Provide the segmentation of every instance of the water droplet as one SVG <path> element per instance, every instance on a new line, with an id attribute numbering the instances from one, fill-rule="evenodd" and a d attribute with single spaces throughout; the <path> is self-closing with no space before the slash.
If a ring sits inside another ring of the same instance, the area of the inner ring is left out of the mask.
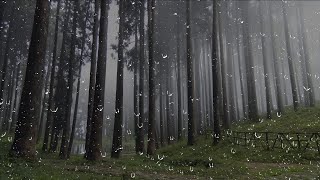
<path id="1" fill-rule="evenodd" d="M 6 136 L 6 132 L 3 132 L 5 133 L 1 135 L 1 139 L 2 138 Z"/>
<path id="2" fill-rule="evenodd" d="M 131 178 L 135 178 L 136 174 L 135 176 L 135 173 L 131 173 Z"/>
<path id="3" fill-rule="evenodd" d="M 231 153 L 234 154 L 236 153 L 236 150 L 232 148 L 231 149 Z"/>

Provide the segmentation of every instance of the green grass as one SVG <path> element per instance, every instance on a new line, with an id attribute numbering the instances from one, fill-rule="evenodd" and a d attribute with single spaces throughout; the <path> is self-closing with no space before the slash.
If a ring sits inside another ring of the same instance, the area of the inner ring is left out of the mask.
<path id="1" fill-rule="evenodd" d="M 319 132 L 320 128 L 320 106 L 313 108 L 301 108 L 296 112 L 290 109 L 281 115 L 274 114 L 272 119 L 270 120 L 260 118 L 259 122 L 241 122 L 234 125 L 233 129 L 240 131 L 261 131 L 284 132 Z"/>
<path id="2" fill-rule="evenodd" d="M 135 155 L 131 153 L 124 153 L 120 159 L 114 159 L 108 158 L 109 154 L 100 162 L 89 162 L 85 160 L 79 155 L 74 155 L 68 161 L 59 160 L 57 154 L 49 154 L 39 153 L 37 162 L 28 162 L 23 160 L 10 158 L 7 154 L 10 147 L 7 137 L 0 139 L 0 179 L 111 179 L 215 179 L 311 179 L 320 179 L 320 157 L 317 152 L 292 150 L 288 151 L 277 149 L 272 151 L 268 151 L 258 147 L 246 147 L 233 145 L 225 136 L 218 146 L 212 146 L 212 139 L 201 136 L 197 138 L 197 144 L 191 147 L 186 145 L 185 141 L 180 142 L 157 150 L 157 155 L 150 157 L 143 155 Z M 233 130 L 244 131 L 262 131 L 285 132 L 318 132 L 320 128 L 319 122 L 320 108 L 301 109 L 297 112 L 289 111 L 280 117 L 275 116 L 274 120 L 263 120 L 263 122 L 252 123 L 247 122 L 234 125 Z M 127 144 L 132 144 L 131 139 Z"/>

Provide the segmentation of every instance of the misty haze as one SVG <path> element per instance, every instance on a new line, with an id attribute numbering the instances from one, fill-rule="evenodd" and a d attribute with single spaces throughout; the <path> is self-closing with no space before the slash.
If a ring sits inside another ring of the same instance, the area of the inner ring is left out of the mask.
<path id="1" fill-rule="evenodd" d="M 268 0 L 0 0 L 0 179 L 189 179 L 320 179 L 320 1 Z"/>

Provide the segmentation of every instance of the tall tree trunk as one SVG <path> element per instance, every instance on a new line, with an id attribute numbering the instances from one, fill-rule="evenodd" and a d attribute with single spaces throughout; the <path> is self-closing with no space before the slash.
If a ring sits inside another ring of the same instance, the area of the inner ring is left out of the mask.
<path id="1" fill-rule="evenodd" d="M 91 127 L 92 118 L 93 114 L 94 94 L 96 81 L 97 65 L 97 55 L 98 43 L 99 25 L 99 21 L 100 1 L 102 0 L 95 0 L 95 8 L 94 21 L 92 43 L 91 61 L 90 74 L 89 93 L 88 107 L 87 122 L 86 132 L 85 151 L 85 158 L 87 157 L 87 153 L 89 150 L 90 139 Z"/>
<path id="2" fill-rule="evenodd" d="M 155 63 L 153 53 L 154 55 L 154 30 L 155 4 L 155 0 L 152 0 L 148 1 L 148 42 L 149 52 L 148 50 L 149 56 L 149 105 L 148 132 L 148 139 L 147 154 L 152 155 L 154 155 L 156 150 L 155 139 L 156 124 L 155 117 L 155 94 L 154 89 L 155 91 L 154 73 Z"/>
<path id="3" fill-rule="evenodd" d="M 222 124 L 224 127 L 225 128 L 230 128 L 230 118 L 228 108 L 228 93 L 226 81 L 225 62 L 225 58 L 223 37 L 223 33 L 225 30 L 223 27 L 223 19 L 221 18 L 225 17 L 220 15 L 222 14 L 218 13 L 219 29 L 219 40 L 220 50 L 220 65 L 221 75 L 222 93 L 222 98 L 223 116 L 223 120 Z M 222 12 L 222 7 L 226 6 L 226 5 L 225 1 L 224 4 L 222 4 L 220 8 Z"/>
<path id="4" fill-rule="evenodd" d="M 236 32 L 237 36 L 238 35 L 236 39 L 237 39 L 237 52 L 238 56 L 239 72 L 240 78 L 239 76 L 240 82 L 240 92 L 241 94 L 243 115 L 245 119 L 248 119 L 247 106 L 246 102 L 245 89 L 245 74 L 243 70 L 243 66 L 245 66 L 246 61 L 243 61 L 241 51 L 242 40 L 241 42 L 242 36 L 242 26 L 240 22 L 238 22 Z M 238 12 L 239 17 L 241 14 L 241 12 Z M 239 6 L 239 2 L 237 5 Z"/>
<path id="5" fill-rule="evenodd" d="M 272 108 L 271 97 L 270 78 L 269 72 L 267 55 L 266 42 L 266 36 L 264 31 L 264 27 L 265 28 L 263 24 L 264 24 L 262 12 L 263 8 L 262 7 L 263 5 L 261 1 L 259 4 L 260 28 L 261 26 L 261 37 L 263 61 L 264 73 L 265 86 L 266 96 L 267 114 L 267 118 L 270 119 L 272 118 Z"/>
<path id="6" fill-rule="evenodd" d="M 307 36 L 306 29 L 304 25 L 303 12 L 303 7 L 299 7 L 299 11 L 301 28 L 302 33 L 303 47 L 305 58 L 305 64 L 307 79 L 308 86 L 306 88 L 305 86 L 305 91 L 309 92 L 308 93 L 308 97 L 307 97 L 309 100 L 310 106 L 313 107 L 315 106 L 315 101 L 314 88 L 312 78 L 313 77 L 311 71 L 310 64 L 310 59 L 308 49 Z"/>
<path id="7" fill-rule="evenodd" d="M 309 93 L 309 92 L 305 90 L 309 88 L 308 84 L 306 68 L 305 51 L 303 44 L 303 42 L 302 27 L 301 29 L 302 24 L 300 23 L 299 22 L 297 30 L 299 45 L 299 50 L 300 66 L 302 81 L 302 90 L 303 94 L 304 95 L 300 94 L 300 88 L 297 89 L 298 91 L 300 103 L 304 101 L 305 106 L 310 106 L 309 97 L 308 99 Z M 296 11 L 297 17 L 297 19 L 301 19 L 299 9 L 298 7 Z M 304 87 L 306 88 L 303 88 Z"/>
<path id="8" fill-rule="evenodd" d="M 134 67 L 134 90 L 133 94 L 134 98 L 134 119 L 135 137 L 135 141 L 136 147 L 135 145 L 135 150 L 137 154 L 139 153 L 138 146 L 137 146 L 139 142 L 138 141 L 138 135 L 139 129 L 138 125 L 139 121 L 139 108 L 138 104 L 139 102 L 138 84 L 138 57 L 139 59 L 138 50 L 138 24 L 136 24 L 135 27 L 135 51 Z"/>
<path id="9" fill-rule="evenodd" d="M 37 126 L 39 119 L 39 114 L 41 107 L 41 96 L 43 76 L 43 66 L 45 57 L 47 40 L 49 19 L 50 10 L 49 5 L 49 1 L 37 0 L 32 34 L 29 51 L 25 81 L 24 86 L 22 91 L 22 95 L 16 131 L 15 132 L 15 136 L 10 152 L 10 156 L 22 157 L 32 159 L 36 157 L 36 134 Z"/>
<path id="10" fill-rule="evenodd" d="M 68 73 L 68 85 L 67 98 L 66 111 L 67 109 L 66 115 L 64 119 L 64 123 L 63 132 L 60 150 L 59 157 L 62 159 L 67 159 L 68 157 L 68 148 L 70 137 L 69 139 L 70 133 L 70 121 L 72 110 L 72 101 L 73 89 L 74 69 L 74 63 L 76 59 L 76 55 L 77 33 L 77 24 L 79 15 L 80 5 L 80 1 L 75 1 L 74 3 L 74 7 L 73 12 L 74 10 L 73 20 L 73 24 L 71 38 L 72 36 L 70 55 L 68 65 L 69 68 Z"/>
<path id="11" fill-rule="evenodd" d="M 119 39 L 118 48 L 118 53 L 117 78 L 116 95 L 115 110 L 116 110 L 114 122 L 113 139 L 111 157 L 114 158 L 119 158 L 122 150 L 122 134 L 123 114 L 123 87 L 124 65 L 124 59 L 123 55 L 124 47 L 124 41 L 123 37 L 124 33 L 124 25 L 125 17 L 124 15 L 126 11 L 125 7 L 124 2 L 125 1 L 121 0 L 119 2 L 119 26 L 118 41 Z"/>
<path id="12" fill-rule="evenodd" d="M 98 55 L 97 68 L 95 88 L 94 93 L 93 112 L 91 122 L 91 129 L 90 136 L 89 145 L 86 158 L 89 160 L 100 160 L 102 156 L 101 157 L 102 135 L 102 130 L 104 115 L 103 117 L 104 108 L 105 86 L 106 69 L 107 47 L 107 38 L 108 22 L 108 18 L 109 0 L 101 0 L 101 14 L 100 23 L 99 44 Z"/>
<path id="13" fill-rule="evenodd" d="M 177 18 L 177 30 L 176 34 L 177 48 L 177 84 L 178 108 L 177 116 L 178 122 L 178 141 L 182 140 L 182 105 L 181 107 L 182 101 L 181 84 L 181 64 L 180 49 L 180 45 L 181 41 L 180 36 L 180 16 L 178 13 Z M 180 8 L 179 9 L 180 11 Z"/>
<path id="14" fill-rule="evenodd" d="M 272 10 L 271 5 L 272 7 L 272 3 L 269 3 L 269 13 L 270 25 L 271 39 L 273 50 L 273 61 L 276 85 L 276 90 L 277 108 L 278 106 L 277 112 L 278 114 L 282 114 L 284 111 L 284 107 L 282 97 L 281 80 L 281 78 L 279 66 L 280 66 L 278 61 L 276 43 L 276 36 L 274 32 L 274 27 L 272 14 Z"/>
<path id="15" fill-rule="evenodd" d="M 139 144 L 136 144 L 138 153 L 144 153 L 144 132 L 143 121 L 144 115 L 144 74 L 145 54 L 145 50 L 144 46 L 145 42 L 144 37 L 145 39 L 145 25 L 144 21 L 145 15 L 145 0 L 140 0 L 140 25 L 139 29 L 140 39 L 139 45 L 140 43 L 140 52 L 139 59 L 140 57 L 139 66 L 139 120 L 138 124 L 136 124 L 138 130 L 137 135 L 137 143 Z"/>
<path id="16" fill-rule="evenodd" d="M 170 105 L 170 93 L 171 95 L 170 89 L 171 91 L 170 86 L 171 73 L 170 68 L 171 67 L 170 64 L 169 59 L 164 60 L 166 61 L 166 64 L 164 68 L 166 69 L 166 73 L 164 74 L 167 74 L 166 79 L 166 107 L 165 111 L 166 110 L 167 130 L 167 142 L 169 146 L 171 143 L 172 133 L 173 123 L 172 125 L 173 119 L 171 118 Z"/>
<path id="17" fill-rule="evenodd" d="M 193 91 L 194 90 L 193 85 L 193 73 L 192 66 L 193 68 L 192 51 L 191 31 L 191 18 L 190 20 L 191 12 L 191 0 L 187 0 L 186 3 L 187 8 L 186 9 L 186 26 L 187 54 L 187 78 L 188 104 L 188 145 L 191 146 L 195 144 L 195 124 L 193 114 L 193 106 L 194 102 Z"/>
<path id="18" fill-rule="evenodd" d="M 47 119 L 45 127 L 45 132 L 43 144 L 42 149 L 42 151 L 47 151 L 48 149 L 48 145 L 49 141 L 50 131 L 52 127 L 53 117 L 54 115 L 52 111 L 54 111 L 54 96 L 55 76 L 55 70 L 57 62 L 57 56 L 58 42 L 59 24 L 60 14 L 61 4 L 61 0 L 58 0 L 57 11 L 55 29 L 54 43 L 53 56 L 50 77 L 50 81 L 49 100 L 48 98 L 49 105 L 48 110 Z"/>
<path id="19" fill-rule="evenodd" d="M 285 35 L 287 54 L 289 68 L 289 72 L 291 84 L 292 94 L 294 110 L 297 111 L 298 109 L 299 104 L 298 103 L 298 97 L 296 81 L 295 73 L 294 68 L 292 54 L 291 44 L 290 37 L 289 26 L 287 18 L 288 15 L 286 10 L 285 3 L 286 2 L 282 2 L 282 7 L 284 22 Z"/>
<path id="20" fill-rule="evenodd" d="M 242 16 L 244 21 L 243 26 L 244 26 L 243 33 L 243 41 L 245 58 L 247 59 L 246 61 L 247 81 L 248 101 L 249 110 L 248 111 L 248 116 L 250 120 L 257 120 L 258 118 L 257 96 L 256 93 L 255 78 L 254 63 L 252 55 L 251 39 L 250 34 L 249 12 L 249 6 L 247 3 L 243 3 L 242 8 L 243 6 L 242 12 Z"/>

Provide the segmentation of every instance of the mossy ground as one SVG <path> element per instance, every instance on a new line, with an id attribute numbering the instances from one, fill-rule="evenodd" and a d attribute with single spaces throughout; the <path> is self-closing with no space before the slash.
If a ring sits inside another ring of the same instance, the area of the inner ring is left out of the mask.
<path id="1" fill-rule="evenodd" d="M 10 147 L 9 138 L 5 137 L 1 138 L 0 143 L 0 179 L 111 179 L 320 179 L 320 156 L 317 152 L 292 150 L 288 151 L 279 149 L 268 151 L 261 148 L 251 146 L 247 147 L 234 145 L 227 139 L 223 139 L 218 146 L 213 146 L 211 137 L 200 136 L 197 140 L 197 144 L 191 147 L 186 145 L 185 141 L 180 142 L 173 145 L 162 148 L 157 151 L 157 155 L 150 157 L 143 155 L 125 154 L 119 159 L 111 159 L 107 157 L 100 162 L 89 162 L 83 159 L 82 155 L 74 155 L 68 160 L 59 160 L 56 154 L 48 154 L 39 152 L 37 161 L 33 162 L 28 162 L 23 160 L 10 158 L 7 154 Z M 289 111 L 279 117 L 275 115 L 274 120 L 265 120 L 254 123 L 247 122 L 234 125 L 233 130 L 246 131 L 300 132 L 319 132 L 320 128 L 320 107 L 303 109 L 296 112 Z"/>

